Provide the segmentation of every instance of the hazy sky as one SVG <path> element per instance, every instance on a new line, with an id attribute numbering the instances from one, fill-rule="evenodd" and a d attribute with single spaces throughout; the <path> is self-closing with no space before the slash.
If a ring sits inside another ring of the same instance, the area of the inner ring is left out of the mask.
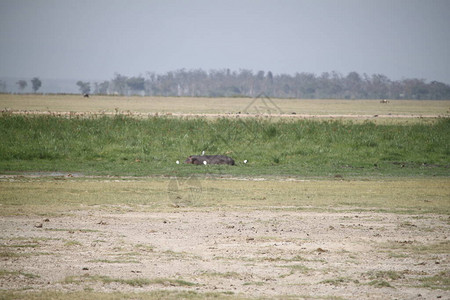
<path id="1" fill-rule="evenodd" d="M 322 72 L 337 71 L 345 75 L 351 71 L 370 74 L 381 73 L 395 80 L 405 78 L 422 78 L 429 81 L 436 80 L 450 84 L 450 0 L 222 0 L 38 0 L 0 0 L 0 76 L 27 78 L 31 77 L 91 80 L 112 79 L 115 72 L 129 76 L 145 75 L 148 70 L 159 73 L 180 69 L 243 69 L 271 71 L 275 74 L 286 73 L 311 72 L 319 76 Z"/>

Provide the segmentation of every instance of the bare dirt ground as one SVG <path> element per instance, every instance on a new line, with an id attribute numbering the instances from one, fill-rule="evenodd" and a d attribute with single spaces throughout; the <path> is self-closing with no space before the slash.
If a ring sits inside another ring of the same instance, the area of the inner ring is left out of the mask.
<path id="1" fill-rule="evenodd" d="M 68 211 L 62 216 L 49 217 L 11 216 L 0 218 L 1 237 L 0 284 L 2 290 L 52 291 L 144 292 L 158 290 L 186 290 L 202 294 L 208 292 L 255 297 L 293 296 L 297 298 L 316 297 L 320 299 L 330 297 L 349 299 L 450 299 L 449 285 L 450 267 L 449 243 L 450 221 L 448 215 L 416 215 L 379 212 L 361 212 L 356 207 L 354 212 L 294 211 L 280 207 L 268 210 L 215 210 L 164 212 L 134 212 L 125 207 L 117 207 L 118 212 L 100 210 L 95 207 L 87 211 Z"/>

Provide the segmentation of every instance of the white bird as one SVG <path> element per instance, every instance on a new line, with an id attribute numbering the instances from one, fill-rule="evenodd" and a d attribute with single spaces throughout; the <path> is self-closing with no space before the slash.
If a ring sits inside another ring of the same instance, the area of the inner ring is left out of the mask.
<path id="1" fill-rule="evenodd" d="M 179 164 L 180 163 L 178 159 L 176 162 L 176 164 Z"/>
<path id="2" fill-rule="evenodd" d="M 207 162 L 205 161 L 202 162 L 204 163 L 202 164 L 207 165 Z"/>
<path id="3" fill-rule="evenodd" d="M 205 154 L 205 150 L 204 152 L 203 150 L 201 155 L 204 155 Z"/>
<path id="4" fill-rule="evenodd" d="M 246 160 L 245 160 L 243 161 L 245 165 L 248 161 Z"/>

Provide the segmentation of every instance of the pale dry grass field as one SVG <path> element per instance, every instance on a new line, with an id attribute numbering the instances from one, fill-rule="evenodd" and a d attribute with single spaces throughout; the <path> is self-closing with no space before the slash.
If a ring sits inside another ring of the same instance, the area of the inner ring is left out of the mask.
<path id="1" fill-rule="evenodd" d="M 392 100 L 383 105 L 379 100 L 323 100 L 297 99 L 235 98 L 200 98 L 178 97 L 139 97 L 99 96 L 93 95 L 87 99 L 79 95 L 18 95 L 0 94 L 0 106 L 1 110 L 51 112 L 120 113 L 167 114 L 179 115 L 190 114 L 218 114 L 222 116 L 239 114 L 243 115 L 248 114 L 255 115 L 259 114 L 282 115 L 288 115 L 292 117 L 311 116 L 334 116 L 353 117 L 357 116 L 370 117 L 377 115 L 381 117 L 434 117 L 450 115 L 450 101 L 441 101 L 429 100 L 425 101 L 407 100 Z"/>

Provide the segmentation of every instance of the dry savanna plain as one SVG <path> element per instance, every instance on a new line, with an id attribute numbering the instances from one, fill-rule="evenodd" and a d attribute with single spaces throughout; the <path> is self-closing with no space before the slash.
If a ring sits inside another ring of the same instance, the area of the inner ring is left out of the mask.
<path id="1" fill-rule="evenodd" d="M 247 117 L 269 117 L 275 119 L 282 117 L 295 119 L 300 118 L 332 118 L 336 119 L 345 118 L 379 120 L 408 119 L 412 120 L 450 116 L 450 108 L 449 101 L 441 101 L 429 100 L 425 101 L 407 100 L 390 100 L 384 104 L 377 100 L 350 100 L 290 99 L 273 99 L 263 96 L 255 98 L 201 98 L 179 97 L 145 97 L 133 96 L 129 97 L 109 96 L 99 96 L 93 95 L 89 98 L 84 98 L 79 95 L 14 95 L 2 94 L 0 98 L 0 109 L 19 113 L 38 114 L 74 115 L 129 114 L 146 117 L 152 116 L 219 117 L 230 117 L 234 118 Z"/>
<path id="2" fill-rule="evenodd" d="M 101 175 L 63 170 L 53 172 L 9 170 L 0 171 L 0 299 L 450 299 L 450 171 L 441 165 L 439 175 L 404 175 L 319 176 L 259 176 L 229 174 L 223 168 L 221 176 L 208 174 L 173 176 L 169 174 L 158 176 Z M 0 95 L 0 107 L 4 114 L 33 115 L 49 115 L 65 118 L 124 114 L 138 118 L 266 118 L 275 122 L 280 119 L 337 119 L 343 122 L 374 122 L 378 124 L 422 124 L 450 117 L 450 101 L 419 101 L 393 100 L 383 104 L 378 100 L 308 100 L 256 98 L 165 98 L 59 95 Z M 252 168 L 241 163 L 231 168 Z"/>

